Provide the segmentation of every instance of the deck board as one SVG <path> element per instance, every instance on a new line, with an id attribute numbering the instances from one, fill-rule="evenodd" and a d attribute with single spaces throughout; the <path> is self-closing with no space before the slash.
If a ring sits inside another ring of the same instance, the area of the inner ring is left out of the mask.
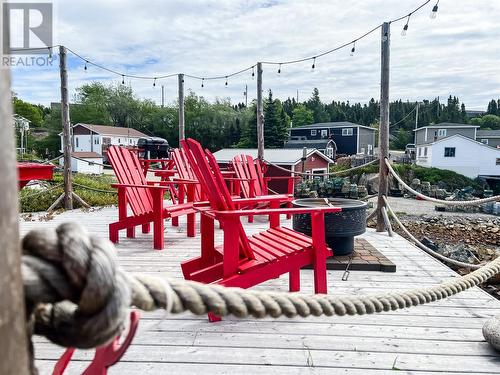
<path id="1" fill-rule="evenodd" d="M 483 339 L 481 328 L 487 318 L 500 312 L 500 303 L 477 287 L 456 296 L 428 305 L 366 316 L 328 317 L 264 319 L 260 320 L 228 318 L 218 323 L 208 323 L 205 317 L 194 316 L 188 313 L 167 317 L 161 312 L 143 313 L 139 330 L 135 340 L 119 364 L 111 368 L 109 374 L 155 374 L 160 373 L 183 374 L 381 374 L 397 370 L 401 374 L 419 373 L 426 374 L 449 373 L 500 374 L 500 354 L 494 351 Z M 433 285 L 457 276 L 455 272 L 410 244 L 399 236 L 390 238 L 385 234 L 368 231 L 363 237 L 397 265 L 397 273 L 353 271 L 347 281 L 341 281 L 343 271 L 328 271 L 329 293 L 335 295 L 380 293 Z M 120 264 L 129 272 L 141 272 L 159 276 L 182 278 L 179 263 L 199 253 L 199 238 L 186 238 L 185 220 L 178 229 L 167 224 L 165 236 L 166 249 L 162 251 L 152 250 L 152 234 L 143 235 L 138 229 L 136 239 L 123 238 L 117 247 Z M 116 209 L 110 207 L 88 212 L 77 210 L 56 216 L 50 221 L 20 221 L 21 233 L 40 227 L 54 227 L 65 221 L 78 221 L 98 236 L 107 237 L 107 225 L 117 217 Z M 49 374 L 62 349 L 37 336 L 35 340 L 37 363 L 42 374 Z M 79 374 L 92 356 L 92 352 L 78 350 L 67 374 Z M 287 291 L 288 277 L 284 276 L 265 283 L 255 288 Z M 269 225 L 265 219 L 256 217 L 253 225 L 243 222 L 248 234 L 257 233 Z M 302 292 L 311 293 L 313 285 L 311 270 L 301 270 Z M 222 241 L 222 232 L 216 230 L 216 241 Z M 283 219 L 283 225 L 291 226 L 291 221 Z"/>

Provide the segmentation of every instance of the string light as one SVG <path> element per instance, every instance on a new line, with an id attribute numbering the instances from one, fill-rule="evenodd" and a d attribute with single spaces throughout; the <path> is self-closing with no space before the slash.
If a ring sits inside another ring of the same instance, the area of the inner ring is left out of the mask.
<path id="1" fill-rule="evenodd" d="M 48 47 L 49 60 L 50 59 L 52 59 L 52 47 Z"/>
<path id="2" fill-rule="evenodd" d="M 410 13 L 407 18 L 407 21 L 403 28 L 402 32 L 401 33 L 401 34 L 403 37 L 406 36 L 408 28 L 410 18 L 411 14 L 412 13 Z"/>
<path id="3" fill-rule="evenodd" d="M 313 56 L 306 57 L 293 60 L 283 61 L 262 61 L 261 64 L 272 65 L 279 65 L 278 70 L 279 75 L 281 72 L 282 65 L 293 64 L 304 62 L 312 60 L 311 71 L 314 72 L 316 67 L 316 59 L 330 54 L 344 48 L 351 46 L 351 57 L 355 52 L 356 42 L 365 38 L 382 27 L 381 23 L 361 35 L 355 39 Z M 68 51 L 85 62 L 84 70 L 87 71 L 89 64 L 115 75 L 122 76 L 122 84 L 125 84 L 124 78 L 127 77 L 135 79 L 143 79 L 150 80 L 163 79 L 177 76 L 180 73 L 175 73 L 163 75 L 159 75 L 155 77 L 149 76 L 133 75 L 125 74 L 119 71 L 114 70 L 89 60 L 85 58 L 69 48 L 66 47 Z M 251 76 L 253 80 L 255 76 L 255 70 L 256 64 L 232 73 L 231 74 L 207 77 L 203 77 L 185 74 L 184 75 L 193 79 L 197 79 L 202 81 L 202 87 L 204 87 L 204 80 L 220 80 L 225 79 L 225 86 L 228 86 L 228 78 L 244 73 L 251 69 L 252 71 Z M 432 1 L 430 0 L 425 0 L 417 7 L 407 14 L 388 21 L 391 22 L 396 22 L 406 18 L 406 22 L 401 33 L 402 37 L 406 35 L 409 25 L 410 16 L 419 11 Z M 431 12 L 430 17 L 435 19 L 438 9 L 439 0 L 435 0 L 436 2 Z M 49 51 L 49 57 L 52 58 L 52 47 L 47 47 Z M 152 85 L 155 86 L 155 81 Z"/>
<path id="4" fill-rule="evenodd" d="M 153 87 L 157 86 L 156 85 L 156 78 L 154 78 L 153 83 Z"/>
<path id="5" fill-rule="evenodd" d="M 202 78 L 201 88 L 204 88 L 204 78 Z"/>
<path id="6" fill-rule="evenodd" d="M 435 19 L 437 16 L 439 0 L 438 0 L 435 5 L 434 5 L 430 14 L 430 18 L 432 19 Z"/>

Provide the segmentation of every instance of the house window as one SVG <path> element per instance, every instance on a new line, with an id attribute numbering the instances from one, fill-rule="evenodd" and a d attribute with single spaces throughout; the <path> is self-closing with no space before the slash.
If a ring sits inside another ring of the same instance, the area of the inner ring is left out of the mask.
<path id="1" fill-rule="evenodd" d="M 121 146 L 121 139 L 119 137 L 118 142 Z"/>
<path id="2" fill-rule="evenodd" d="M 311 136 L 316 136 L 317 132 L 318 131 L 314 129 L 312 130 L 311 131 Z"/>
<path id="3" fill-rule="evenodd" d="M 484 144 L 488 145 L 488 139 L 481 139 L 481 142 Z"/>
<path id="4" fill-rule="evenodd" d="M 343 128 L 342 131 L 342 136 L 352 136 L 353 134 L 353 128 Z"/>
<path id="5" fill-rule="evenodd" d="M 426 146 L 425 148 L 424 146 L 424 156 L 427 156 L 427 151 L 428 151 Z"/>
<path id="6" fill-rule="evenodd" d="M 422 152 L 422 148 L 420 146 L 418 149 L 418 156 L 420 157 Z"/>
<path id="7" fill-rule="evenodd" d="M 496 158 L 496 165 L 500 165 L 500 158 Z"/>
<path id="8" fill-rule="evenodd" d="M 445 147 L 444 152 L 444 157 L 455 157 L 455 147 Z"/>
<path id="9" fill-rule="evenodd" d="M 370 144 L 367 145 L 368 153 L 370 155 L 371 155 L 373 150 L 373 146 Z"/>
<path id="10" fill-rule="evenodd" d="M 333 158 L 334 156 L 334 151 L 333 147 L 327 147 L 326 150 L 326 154 L 329 158 Z"/>
<path id="11" fill-rule="evenodd" d="M 79 147 L 79 141 L 78 137 L 75 137 L 76 147 Z"/>
<path id="12" fill-rule="evenodd" d="M 94 140 L 94 144 L 98 145 L 99 143 L 99 138 L 95 138 Z"/>
<path id="13" fill-rule="evenodd" d="M 321 137 L 323 138 L 327 138 L 328 136 L 328 130 L 324 129 L 325 130 L 321 130 Z"/>
<path id="14" fill-rule="evenodd" d="M 438 129 L 438 137 L 446 137 L 447 131 L 447 129 Z"/>

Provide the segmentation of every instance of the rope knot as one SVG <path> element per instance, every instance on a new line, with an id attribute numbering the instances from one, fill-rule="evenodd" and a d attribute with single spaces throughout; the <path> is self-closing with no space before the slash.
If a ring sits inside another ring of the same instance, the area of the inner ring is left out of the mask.
<path id="1" fill-rule="evenodd" d="M 81 226 L 75 223 L 64 223 L 55 230 L 33 230 L 25 236 L 22 243 L 23 253 L 23 276 L 29 280 L 32 287 L 37 284 L 36 292 L 31 292 L 25 286 L 28 311 L 34 313 L 34 333 L 43 335 L 58 344 L 67 347 L 90 348 L 102 345 L 110 341 L 120 333 L 123 327 L 131 301 L 131 292 L 126 277 L 117 264 L 117 259 L 114 246 L 108 241 L 92 236 Z"/>

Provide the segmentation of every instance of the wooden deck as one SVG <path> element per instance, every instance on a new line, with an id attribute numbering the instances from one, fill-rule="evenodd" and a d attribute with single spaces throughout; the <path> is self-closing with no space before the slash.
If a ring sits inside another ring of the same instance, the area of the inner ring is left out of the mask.
<path id="1" fill-rule="evenodd" d="M 205 316 L 198 317 L 188 314 L 166 316 L 163 312 L 143 313 L 139 332 L 124 358 L 108 372 L 121 375 L 136 374 L 358 374 L 412 373 L 431 374 L 443 373 L 500 374 L 500 354 L 490 348 L 483 338 L 481 328 L 487 318 L 500 312 L 500 303 L 478 287 L 443 301 L 400 311 L 366 316 L 330 317 L 265 320 L 227 318 L 220 323 L 208 323 Z M 416 248 L 400 237 L 390 237 L 370 231 L 362 236 L 397 265 L 397 273 L 366 272 L 352 271 L 348 281 L 341 281 L 343 271 L 328 271 L 329 294 L 365 294 L 387 292 L 435 284 L 456 276 L 454 272 Z M 152 250 L 152 235 L 139 234 L 137 239 L 123 239 L 118 246 L 120 262 L 127 271 L 182 278 L 179 263 L 199 253 L 199 238 L 186 238 L 184 221 L 178 229 L 167 225 L 165 251 Z M 62 214 L 49 221 L 21 221 L 22 234 L 35 227 L 53 227 L 64 221 L 78 221 L 98 236 L 107 237 L 107 224 L 117 217 L 116 208 L 105 208 L 89 212 L 76 211 Z M 36 338 L 37 364 L 42 374 L 49 374 L 62 349 L 41 338 Z M 92 352 L 78 351 L 66 373 L 77 374 L 87 365 L 85 361 L 91 358 Z M 286 290 L 289 282 L 286 276 L 263 284 L 258 288 Z M 302 270 L 302 293 L 312 293 L 312 270 Z M 244 224 L 249 234 L 267 227 L 267 222 L 257 217 L 254 224 Z M 291 221 L 282 220 L 285 225 L 291 225 Z"/>

